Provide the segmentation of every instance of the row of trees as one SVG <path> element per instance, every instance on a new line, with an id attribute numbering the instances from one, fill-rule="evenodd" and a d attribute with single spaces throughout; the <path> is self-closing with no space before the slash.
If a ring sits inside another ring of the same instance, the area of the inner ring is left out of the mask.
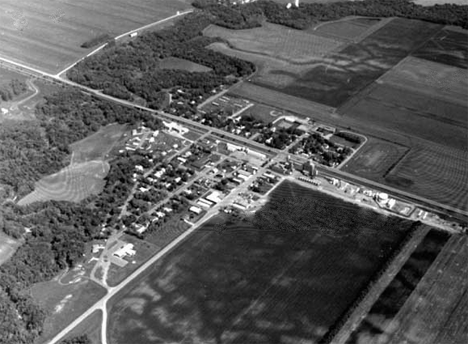
<path id="1" fill-rule="evenodd" d="M 259 26 L 262 20 L 266 20 L 270 22 L 287 26 L 298 29 L 306 29 L 316 22 L 340 19 L 347 16 L 398 17 L 423 20 L 448 25 L 454 25 L 468 28 L 468 5 L 463 6 L 451 4 L 428 6 L 418 5 L 409 0 L 374 0 L 315 3 L 301 3 L 299 8 L 293 7 L 288 9 L 283 5 L 270 0 L 262 0 L 247 4 L 228 7 L 221 5 L 215 0 L 195 0 L 193 5 L 207 12 L 216 17 L 216 24 L 229 28 L 236 29 L 252 28 Z"/>

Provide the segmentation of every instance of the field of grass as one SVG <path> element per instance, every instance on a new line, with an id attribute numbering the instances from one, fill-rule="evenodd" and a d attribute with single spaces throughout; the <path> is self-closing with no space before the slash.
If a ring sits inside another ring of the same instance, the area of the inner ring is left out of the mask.
<path id="1" fill-rule="evenodd" d="M 414 56 L 429 60 L 463 68 L 468 68 L 468 30 L 463 32 L 448 30 L 443 30 L 429 40 L 420 48 L 413 53 Z"/>
<path id="2" fill-rule="evenodd" d="M 157 339 L 162 343 L 184 342 L 199 343 L 316 343 L 350 304 L 404 236 L 411 223 L 394 217 L 386 217 L 287 181 L 272 193 L 272 199 L 253 218 L 235 219 L 214 219 L 156 264 L 153 269 L 127 287 L 109 303 L 109 342 L 116 344 L 134 342 L 141 344 L 153 343 Z"/>
<path id="3" fill-rule="evenodd" d="M 289 114 L 288 112 L 272 107 L 264 105 L 259 104 L 255 104 L 254 106 L 248 109 L 242 113 L 242 116 L 251 116 L 257 119 L 262 121 L 267 124 L 272 122 L 279 117 L 284 116 Z"/>
<path id="4" fill-rule="evenodd" d="M 162 69 L 171 69 L 182 70 L 190 72 L 210 72 L 212 69 L 208 67 L 183 59 L 173 57 L 169 57 L 164 59 L 159 62 L 159 67 Z"/>
<path id="5" fill-rule="evenodd" d="M 464 69 L 413 57 L 408 57 L 380 78 L 379 82 L 387 83 L 396 87 L 418 93 L 427 95 L 436 100 L 448 101 L 467 106 L 466 97 L 468 90 L 468 71 Z"/>
<path id="6" fill-rule="evenodd" d="M 0 265 L 2 264 L 11 257 L 21 243 L 17 240 L 15 240 L 6 235 L 2 232 L 0 230 Z"/>
<path id="7" fill-rule="evenodd" d="M 75 164 L 66 167 L 57 173 L 44 177 L 35 183 L 35 190 L 19 201 L 18 205 L 25 205 L 37 202 L 50 200 L 78 202 L 93 194 L 99 194 L 102 190 L 105 184 L 104 179 L 109 170 L 109 163 L 99 160 Z"/>
<path id="8" fill-rule="evenodd" d="M 465 210 L 468 210 L 468 172 L 467 167 L 468 155 L 467 151 L 449 149 L 436 145 L 425 145 L 423 146 L 415 146 L 385 178 L 386 183 L 392 186 L 405 189 L 406 191 L 421 195 L 435 201 Z"/>
<path id="9" fill-rule="evenodd" d="M 2 34 L 2 47 L 0 56 L 30 65 L 48 72 L 57 72 L 86 54 L 93 49 L 83 49 L 79 46 L 90 39 L 106 33 L 114 36 L 170 16 L 181 10 L 189 8 L 189 1 L 183 0 L 140 0 L 129 2 L 125 0 L 86 0 L 78 2 L 59 2 L 51 0 L 40 1 L 24 0 L 20 2 L 13 0 L 3 0 L 0 15 L 0 30 Z"/>
<path id="10" fill-rule="evenodd" d="M 325 57 L 322 64 L 312 69 L 286 88 L 282 88 L 283 92 L 308 99 L 334 107 L 340 106 L 390 69 L 409 54 L 413 50 L 424 42 L 441 29 L 440 25 L 419 21 L 395 18 L 379 29 L 358 43 L 349 45 L 339 52 L 330 54 Z"/>
<path id="11" fill-rule="evenodd" d="M 55 280 L 41 283 L 34 285 L 31 289 L 31 294 L 36 301 L 45 309 L 48 314 L 44 327 L 44 331 L 41 337 L 38 339 L 37 344 L 44 344 L 86 310 L 99 299 L 104 296 L 106 292 L 104 288 L 91 281 L 87 280 L 78 283 L 67 285 L 61 285 Z"/>
<path id="12" fill-rule="evenodd" d="M 344 165 L 341 169 L 348 172 L 373 180 L 382 178 L 382 176 L 389 172 L 396 163 L 402 159 L 409 148 L 386 141 L 381 140 L 376 138 L 370 137 L 367 142 L 351 160 Z"/>
<path id="13" fill-rule="evenodd" d="M 335 50 L 343 44 L 339 41 L 310 34 L 303 31 L 291 29 L 284 26 L 269 23 L 265 23 L 262 27 L 258 28 L 241 30 L 232 30 L 213 25 L 204 30 L 204 35 L 211 37 L 219 37 L 228 41 L 230 46 L 237 50 L 273 57 L 282 60 L 293 63 L 308 63 L 315 60 L 315 57 L 323 56 Z"/>
<path id="14" fill-rule="evenodd" d="M 447 314 L 437 308 L 436 304 L 444 307 L 444 299 L 453 302 L 460 298 L 460 290 L 455 295 L 444 290 L 436 295 L 421 293 L 426 287 L 428 292 L 436 285 L 435 292 L 449 281 L 443 282 L 442 277 L 452 276 L 452 288 L 460 287 L 460 283 L 453 283 L 453 279 L 463 280 L 459 277 L 451 274 L 457 270 L 466 270 L 466 266 L 451 266 L 455 263 L 454 258 L 462 258 L 465 262 L 467 258 L 466 250 L 460 253 L 453 249 L 462 247 L 453 243 L 462 241 L 466 246 L 466 238 L 452 237 L 451 239 L 447 233 L 432 230 L 416 249 L 396 276 L 371 309 L 369 313 L 349 339 L 347 344 L 359 344 L 378 343 L 382 344 L 401 343 L 405 342 L 423 344 L 435 343 L 452 344 L 461 344 L 465 341 L 425 341 L 424 336 L 428 337 L 447 326 L 446 320 Z M 408 336 L 399 337 L 393 337 L 394 334 L 402 332 Z M 417 305 L 431 311 L 426 313 L 423 309 L 416 309 Z M 425 324 L 420 322 L 424 317 L 429 321 Z M 460 289 L 466 291 L 466 282 Z M 435 324 L 435 329 L 427 326 L 431 324 Z M 444 320 L 438 323 L 434 323 L 437 319 Z M 455 320 L 454 328 L 459 323 Z M 441 267 L 448 271 L 441 271 Z M 440 311 L 441 315 L 434 315 Z"/>
<path id="15" fill-rule="evenodd" d="M 127 125 L 112 124 L 102 128 L 95 133 L 79 141 L 73 143 L 69 146 L 73 152 L 71 165 L 95 160 L 103 160 L 111 151 L 123 136 L 127 129 Z"/>

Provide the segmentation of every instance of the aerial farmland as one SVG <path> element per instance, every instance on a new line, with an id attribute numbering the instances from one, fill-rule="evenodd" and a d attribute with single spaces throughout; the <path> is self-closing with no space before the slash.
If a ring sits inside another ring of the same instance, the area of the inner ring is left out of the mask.
<path id="1" fill-rule="evenodd" d="M 121 0 L 117 1 L 105 0 L 94 1 L 90 0 L 77 2 L 46 0 L 39 2 L 30 0 L 18 2 L 11 0 L 2 1 L 2 8 L 0 12 L 0 31 L 2 46 L 0 56 L 51 73 L 56 73 L 94 49 L 84 49 L 80 47 L 84 42 L 107 33 L 112 37 L 168 17 L 189 8 L 188 1 L 180 0 L 145 0 L 128 2 Z"/>

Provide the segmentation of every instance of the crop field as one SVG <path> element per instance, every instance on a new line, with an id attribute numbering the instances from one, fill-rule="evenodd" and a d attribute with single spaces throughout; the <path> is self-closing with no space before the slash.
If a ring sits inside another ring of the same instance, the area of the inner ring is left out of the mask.
<path id="1" fill-rule="evenodd" d="M 408 57 L 380 78 L 379 81 L 414 92 L 427 95 L 433 98 L 452 102 L 467 106 L 466 96 L 468 92 L 468 71 L 464 69 L 413 57 Z"/>
<path id="2" fill-rule="evenodd" d="M 468 155 L 467 151 L 449 149 L 436 145 L 425 145 L 423 146 L 415 146 L 385 178 L 387 184 L 400 188 L 404 188 L 405 190 L 428 198 L 435 201 L 465 210 L 468 210 L 468 172 L 467 167 Z"/>
<path id="3" fill-rule="evenodd" d="M 394 332 L 398 332 L 400 326 L 405 329 L 406 325 L 392 322 L 398 319 L 398 314 L 405 311 L 407 315 L 414 315 L 419 314 L 415 318 L 426 316 L 413 308 L 406 308 L 412 297 L 417 295 L 416 299 L 427 302 L 426 295 L 419 294 L 418 290 L 426 277 L 432 276 L 432 280 L 427 280 L 432 286 L 432 282 L 439 283 L 440 273 L 431 272 L 441 259 L 446 255 L 447 247 L 454 248 L 452 243 L 458 239 L 449 238 L 449 234 L 441 231 L 431 230 L 408 259 L 400 271 L 374 304 L 366 317 L 355 331 L 347 342 L 347 344 L 360 344 L 377 343 L 384 344 L 401 343 L 406 341 L 390 341 L 390 335 Z M 421 344 L 423 343 L 460 344 L 463 342 L 420 342 L 417 333 L 407 333 L 410 337 L 408 342 Z M 439 326 L 446 326 L 445 322 L 436 324 Z M 445 259 L 445 267 L 449 265 Z M 457 252 L 452 252 L 452 255 L 457 255 Z M 410 322 L 409 317 L 405 320 Z M 450 294 L 446 294 L 448 299 Z M 438 295 L 442 296 L 445 292 Z"/>
<path id="4" fill-rule="evenodd" d="M 394 131 L 410 137 L 418 138 L 457 149 L 468 150 L 468 143 L 466 135 L 467 127 L 466 115 L 468 107 L 453 103 L 437 100 L 424 95 L 388 85 L 374 85 L 368 90 L 368 94 L 357 100 L 355 104 L 340 110 L 345 117 L 350 117 L 370 126 L 376 126 L 384 128 L 388 131 Z"/>
<path id="5" fill-rule="evenodd" d="M 459 344 L 468 342 L 468 320 L 466 316 L 466 312 L 468 305 L 468 281 L 466 277 L 468 273 L 468 236 L 452 236 L 416 288 L 392 320 L 383 328 L 387 342 L 382 341 L 381 344 L 390 343 L 415 342 L 422 344 L 442 343 L 447 344 Z"/>
<path id="6" fill-rule="evenodd" d="M 370 137 L 367 142 L 351 160 L 344 165 L 341 169 L 348 172 L 373 180 L 379 180 L 395 166 L 397 162 L 401 160 L 409 149 L 408 147 L 398 145 L 388 141 L 384 141 L 376 138 Z"/>
<path id="7" fill-rule="evenodd" d="M 312 33 L 319 35 L 325 35 L 325 37 L 333 37 L 340 40 L 351 40 L 356 39 L 367 32 L 370 27 L 379 23 L 382 19 L 374 18 L 357 18 L 348 20 L 327 23 L 323 24 L 318 24 L 320 25 L 315 28 L 308 30 Z"/>
<path id="8" fill-rule="evenodd" d="M 73 143 L 69 146 L 73 152 L 71 164 L 74 164 L 86 162 L 94 160 L 100 160 L 105 158 L 111 151 L 123 136 L 127 129 L 127 125 L 112 124 L 102 128 L 97 132 L 79 141 Z"/>
<path id="9" fill-rule="evenodd" d="M 340 47 L 343 42 L 327 38 L 316 36 L 300 30 L 291 29 L 284 26 L 269 23 L 265 23 L 262 27 L 242 30 L 233 30 L 220 27 L 215 25 L 211 25 L 203 32 L 205 36 L 214 37 L 219 37 L 228 41 L 230 46 L 237 50 L 269 56 L 292 63 L 307 63 L 315 61 L 315 57 L 323 56 Z"/>
<path id="10" fill-rule="evenodd" d="M 15 240 L 1 232 L 0 233 L 0 265 L 2 264 L 10 258 L 16 250 L 18 246 L 20 246 L 21 243 L 17 240 Z"/>
<path id="11" fill-rule="evenodd" d="M 107 174 L 109 170 L 109 163 L 102 161 L 90 161 L 68 166 L 56 173 L 45 177 L 35 183 L 35 190 L 19 201 L 17 205 L 26 205 L 35 202 L 51 200 L 63 201 L 78 202 L 93 194 L 99 194 L 102 190 L 105 184 L 104 178 Z"/>
<path id="12" fill-rule="evenodd" d="M 468 68 L 468 30 L 463 32 L 444 29 L 426 42 L 422 47 L 415 51 L 412 55 L 417 57 L 458 67 L 464 68 Z"/>
<path id="13" fill-rule="evenodd" d="M 123 0 L 86 0 L 77 2 L 46 0 L 42 1 L 26 0 L 19 2 L 15 0 L 3 0 L 0 15 L 0 30 L 2 34 L 2 46 L 1 57 L 24 63 L 48 72 L 58 72 L 92 50 L 79 48 L 83 42 L 106 33 L 113 37 L 128 31 L 173 15 L 178 11 L 189 8 L 189 2 L 184 0 L 138 0 L 130 2 Z"/>
<path id="14" fill-rule="evenodd" d="M 182 70 L 190 72 L 208 72 L 212 70 L 211 68 L 183 59 L 173 57 L 169 57 L 164 59 L 159 62 L 159 67 L 162 69 L 171 69 Z"/>
<path id="15" fill-rule="evenodd" d="M 72 284 L 64 285 L 59 284 L 56 280 L 36 284 L 31 288 L 30 293 L 34 299 L 48 314 L 44 327 L 44 331 L 36 343 L 41 344 L 45 344 L 62 329 L 74 320 L 86 310 L 106 293 L 105 289 L 90 280 L 85 279 L 81 282 Z"/>
<path id="16" fill-rule="evenodd" d="M 440 30 L 441 26 L 420 21 L 395 18 L 381 28 L 358 43 L 349 45 L 339 52 L 330 54 L 325 57 L 320 65 L 310 70 L 292 84 L 281 91 L 308 99 L 334 107 L 338 107 L 378 78 L 404 58 L 414 49 Z"/>
<path id="17" fill-rule="evenodd" d="M 394 217 L 387 217 L 321 193 L 315 192 L 287 181 L 273 191 L 270 201 L 252 217 L 242 220 L 230 218 L 215 218 L 193 234 L 182 244 L 153 266 L 152 271 L 133 282 L 109 302 L 109 314 L 108 341 L 117 344 L 133 342 L 141 344 L 154 343 L 298 343 L 316 343 L 350 304 L 406 234 L 411 222 Z"/>

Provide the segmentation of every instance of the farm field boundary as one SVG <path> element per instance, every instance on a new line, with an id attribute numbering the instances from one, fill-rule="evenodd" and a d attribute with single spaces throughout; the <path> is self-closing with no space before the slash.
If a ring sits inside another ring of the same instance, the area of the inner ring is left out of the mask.
<path id="1" fill-rule="evenodd" d="M 466 277 L 468 273 L 468 236 L 453 236 L 447 243 L 442 251 L 398 313 L 384 329 L 389 343 L 401 343 L 416 335 L 420 344 L 445 343 L 463 343 L 468 341 L 468 323 L 465 316 L 468 305 L 468 281 Z"/>
<path id="2" fill-rule="evenodd" d="M 379 272 L 375 278 L 363 292 L 362 296 L 355 302 L 338 323 L 334 334 L 332 330 L 320 344 L 330 343 L 335 344 L 345 344 L 353 331 L 359 326 L 360 322 L 367 314 L 371 308 L 383 292 L 389 285 L 405 263 L 425 237 L 430 230 L 430 227 L 425 225 L 417 225 L 417 228 L 408 234 L 403 243 L 396 250 L 393 255 L 388 261 L 383 269 Z"/>
<path id="3" fill-rule="evenodd" d="M 407 90 L 427 95 L 434 98 L 467 106 L 468 80 L 468 70 L 422 59 L 410 56 L 403 60 L 396 66 L 381 77 L 378 81 Z"/>

